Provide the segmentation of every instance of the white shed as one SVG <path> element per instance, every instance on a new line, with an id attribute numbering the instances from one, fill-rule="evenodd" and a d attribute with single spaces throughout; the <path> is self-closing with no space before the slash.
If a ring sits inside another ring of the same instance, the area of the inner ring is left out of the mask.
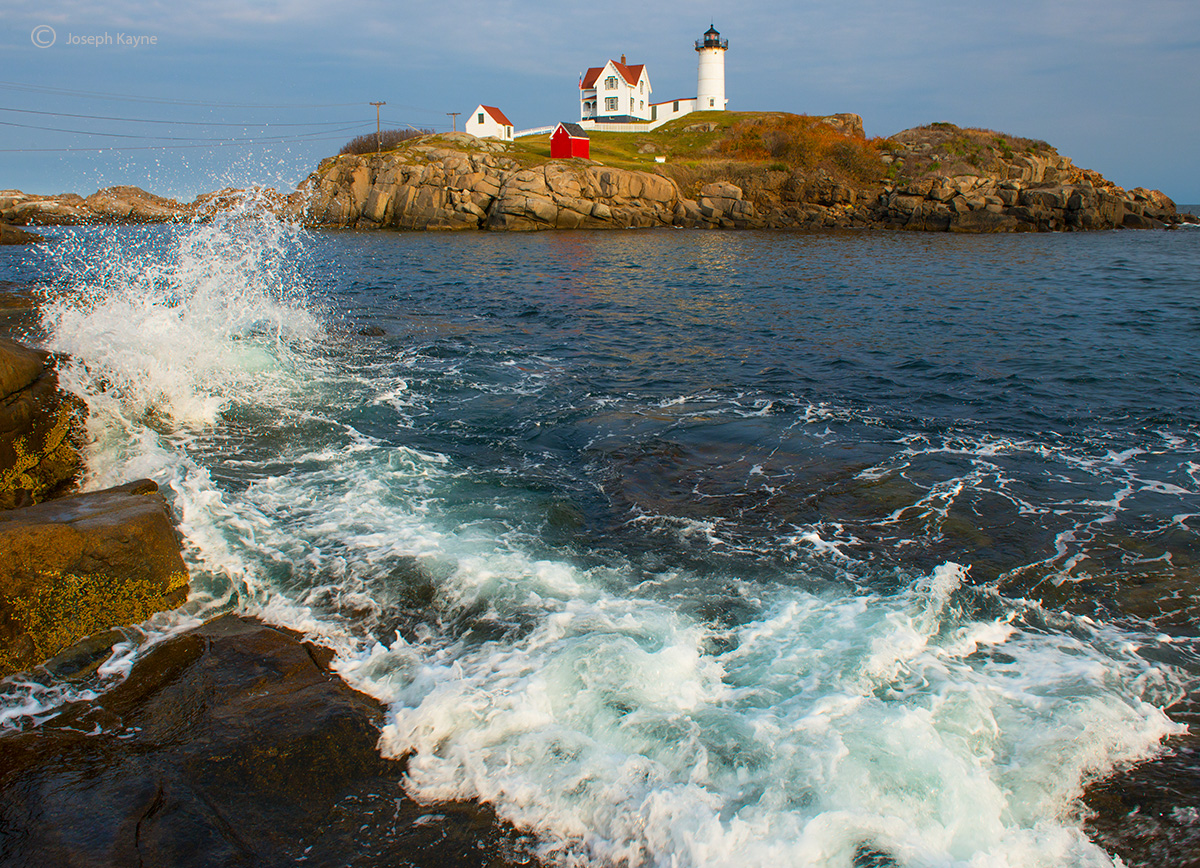
<path id="1" fill-rule="evenodd" d="M 487 137 L 509 141 L 513 139 L 513 124 L 499 108 L 480 104 L 471 114 L 467 120 L 464 128 L 466 132 L 481 138 Z"/>

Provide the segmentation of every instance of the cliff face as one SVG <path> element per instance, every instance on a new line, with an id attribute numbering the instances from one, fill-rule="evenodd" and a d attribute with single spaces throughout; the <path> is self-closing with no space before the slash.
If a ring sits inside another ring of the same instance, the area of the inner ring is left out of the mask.
<path id="1" fill-rule="evenodd" d="M 670 166 L 653 173 L 613 168 L 578 160 L 554 161 L 526 168 L 504 154 L 504 146 L 460 134 L 452 141 L 463 149 L 425 143 L 381 154 L 339 156 L 325 160 L 290 202 L 294 214 L 311 226 L 360 228 L 521 230 L 674 226 L 700 228 L 833 228 L 872 227 L 928 231 L 985 232 L 1159 228 L 1196 219 L 1176 212 L 1172 201 L 1158 191 L 1124 190 L 1050 150 L 995 159 L 976 172 L 852 186 L 821 170 L 807 172 L 745 166 L 722 166 L 724 177 L 695 185 L 692 199 L 669 174 Z M 909 144 L 916 152 L 926 146 L 919 141 Z"/>
<path id="2" fill-rule="evenodd" d="M 403 151 L 361 156 L 344 155 L 328 160 L 300 187 L 305 199 L 300 216 L 310 225 L 361 228 L 534 230 L 538 229 L 619 228 L 672 225 L 680 208 L 679 188 L 670 180 L 655 174 L 607 168 L 574 160 L 553 162 L 532 168 L 521 168 L 515 161 L 488 150 L 462 151 L 433 146 L 414 146 Z"/>

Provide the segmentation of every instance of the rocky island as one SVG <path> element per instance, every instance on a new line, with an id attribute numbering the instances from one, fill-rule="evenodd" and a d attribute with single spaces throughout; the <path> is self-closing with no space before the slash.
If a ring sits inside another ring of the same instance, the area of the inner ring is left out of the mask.
<path id="1" fill-rule="evenodd" d="M 345 153 L 327 159 L 288 196 L 264 190 L 263 203 L 279 214 L 319 228 L 516 231 L 619 228 L 832 229 L 869 228 L 977 233 L 1169 228 L 1198 218 L 1178 213 L 1172 200 L 1158 190 L 1121 188 L 1094 171 L 1079 167 L 1045 142 L 939 122 L 884 138 L 867 139 L 857 114 L 812 117 L 775 113 L 696 113 L 645 133 L 593 133 L 593 159 L 550 160 L 548 135 L 505 142 L 456 133 L 416 137 L 380 153 Z M 95 222 L 146 222 L 201 219 L 232 202 L 230 189 L 206 194 L 187 205 L 131 187 L 115 187 L 91 195 L 33 196 L 16 191 L 0 191 L 0 223 L 17 225 Z"/>

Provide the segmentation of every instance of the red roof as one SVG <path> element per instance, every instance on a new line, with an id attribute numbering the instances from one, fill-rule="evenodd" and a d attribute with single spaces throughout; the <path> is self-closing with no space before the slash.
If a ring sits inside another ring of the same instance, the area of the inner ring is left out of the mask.
<path id="1" fill-rule="evenodd" d="M 609 61 L 616 69 L 630 86 L 636 86 L 645 68 L 645 64 L 631 65 L 622 64 L 616 61 Z M 595 82 L 606 67 L 588 68 L 580 84 L 580 89 L 590 89 L 595 87 Z"/>
<path id="2" fill-rule="evenodd" d="M 488 114 L 498 123 L 508 126 L 512 126 L 513 124 L 499 108 L 494 107 L 481 104 L 481 108 Z"/>

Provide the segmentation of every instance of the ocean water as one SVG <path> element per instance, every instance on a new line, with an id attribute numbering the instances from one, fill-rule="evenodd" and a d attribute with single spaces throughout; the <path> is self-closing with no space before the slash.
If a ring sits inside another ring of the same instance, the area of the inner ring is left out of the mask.
<path id="1" fill-rule="evenodd" d="M 181 521 L 194 588 L 185 609 L 152 618 L 87 687 L 5 681 L 0 726 L 33 727 L 66 697 L 92 695 L 120 677 L 149 643 L 231 609 L 302 630 L 337 650 L 336 671 L 389 708 L 380 750 L 410 757 L 407 790 L 419 800 L 478 798 L 533 836 L 541 858 L 566 865 L 695 866 L 1109 866 L 1115 857 L 1086 835 L 1085 785 L 1161 754 L 1183 735 L 1200 673 L 1193 588 L 1200 551 L 1200 230 L 999 237 L 669 231 L 476 235 L 305 232 L 247 208 L 209 225 L 53 229 L 55 243 L 7 261 L 0 279 L 39 286 L 45 298 L 35 339 L 70 356 L 59 377 L 91 407 L 88 488 L 149 476 L 161 484 Z M 1181 825 L 1200 814 L 1183 796 Z"/>

